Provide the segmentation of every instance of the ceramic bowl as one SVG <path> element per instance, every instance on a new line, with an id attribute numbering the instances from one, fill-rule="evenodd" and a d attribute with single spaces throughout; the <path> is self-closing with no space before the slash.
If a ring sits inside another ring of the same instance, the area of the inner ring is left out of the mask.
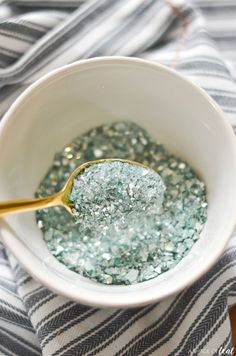
<path id="1" fill-rule="evenodd" d="M 36 222 L 34 213 L 20 214 L 6 217 L 2 223 L 2 240 L 29 273 L 48 288 L 77 302 L 89 305 L 103 307 L 130 307 L 146 305 L 178 292 L 190 285 L 210 268 L 222 254 L 233 230 L 236 218 L 236 145 L 234 135 L 221 110 L 206 93 L 174 71 L 143 60 L 118 57 L 106 58 L 105 57 L 81 61 L 58 69 L 48 74 L 27 89 L 14 103 L 4 117 L 0 125 L 0 201 L 33 197 L 35 190 L 51 164 L 54 154 L 75 137 L 94 127 L 107 122 L 122 120 L 130 120 L 142 126 L 155 138 L 164 144 L 169 150 L 189 163 L 198 173 L 207 184 L 208 216 L 201 237 L 188 254 L 175 268 L 149 281 L 129 286 L 111 286 L 95 283 L 69 270 L 55 259 L 48 251 Z"/>

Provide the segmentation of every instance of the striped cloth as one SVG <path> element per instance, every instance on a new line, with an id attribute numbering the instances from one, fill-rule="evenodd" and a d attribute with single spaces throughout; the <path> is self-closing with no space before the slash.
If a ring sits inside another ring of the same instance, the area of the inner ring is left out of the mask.
<path id="1" fill-rule="evenodd" d="M 103 55 L 114 55 L 137 56 L 161 63 L 176 69 L 205 89 L 223 109 L 232 126 L 236 128 L 236 0 L 200 0 L 192 2 L 187 0 L 9 0 L 0 2 L 0 116 L 2 116 L 14 99 L 31 83 L 52 69 L 79 59 Z M 97 309 L 77 304 L 61 296 L 56 295 L 31 278 L 20 266 L 7 249 L 0 245 L 0 354 L 24 356 L 31 355 L 83 355 L 100 355 L 104 356 L 123 355 L 135 356 L 140 355 L 174 356 L 199 355 L 228 355 L 231 350 L 231 332 L 228 311 L 229 306 L 236 302 L 236 233 L 222 257 L 214 267 L 190 288 L 175 296 L 146 307 L 126 310 L 111 309 L 107 310 Z"/>

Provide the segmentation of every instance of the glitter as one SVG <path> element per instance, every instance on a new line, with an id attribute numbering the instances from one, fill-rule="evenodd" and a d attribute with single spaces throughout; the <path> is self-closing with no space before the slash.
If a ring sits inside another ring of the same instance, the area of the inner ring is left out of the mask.
<path id="1" fill-rule="evenodd" d="M 175 248 L 174 244 L 171 242 L 167 242 L 165 245 L 165 250 L 169 252 L 173 252 Z"/>
<path id="2" fill-rule="evenodd" d="M 104 282 L 106 284 L 112 284 L 112 277 L 109 275 L 104 275 L 103 283 Z"/>
<path id="3" fill-rule="evenodd" d="M 186 168 L 186 164 L 182 162 L 178 165 L 178 167 L 181 171 L 182 170 Z"/>
<path id="4" fill-rule="evenodd" d="M 43 221 L 39 220 L 38 221 L 37 223 L 39 228 L 42 229 L 43 227 Z"/>
<path id="5" fill-rule="evenodd" d="M 101 158 L 103 155 L 103 151 L 102 150 L 97 148 L 98 149 L 94 149 L 94 156 L 97 158 Z"/>
<path id="6" fill-rule="evenodd" d="M 84 259 L 81 259 L 77 262 L 78 266 L 83 267 L 84 267 L 85 263 Z"/>
<path id="7" fill-rule="evenodd" d="M 84 264 L 84 267 L 87 272 L 91 271 L 95 268 L 94 267 L 90 261 L 91 260 L 87 260 Z"/>
<path id="8" fill-rule="evenodd" d="M 78 262 L 79 254 L 78 252 L 74 252 L 72 253 L 68 253 L 64 255 L 65 262 L 67 265 L 76 266 Z"/>
<path id="9" fill-rule="evenodd" d="M 175 161 L 173 162 L 171 162 L 170 167 L 171 168 L 173 169 L 177 167 L 177 162 Z"/>
<path id="10" fill-rule="evenodd" d="M 129 283 L 129 284 L 133 284 L 131 283 L 133 282 L 137 279 L 139 272 L 139 271 L 135 269 L 131 269 L 127 274 L 125 277 L 126 279 Z"/>
<path id="11" fill-rule="evenodd" d="M 149 143 L 148 142 L 145 138 L 142 137 L 141 139 L 141 143 L 145 146 Z"/>
<path id="12" fill-rule="evenodd" d="M 181 255 L 182 254 L 185 252 L 186 248 L 184 244 L 178 244 L 176 251 L 177 253 Z"/>
<path id="13" fill-rule="evenodd" d="M 76 222 L 80 224 L 80 229 L 85 231 L 92 230 L 94 235 L 102 234 L 107 236 L 115 230 L 123 232 L 124 227 L 129 223 L 129 228 L 135 228 L 137 232 L 137 225 L 143 224 L 151 215 L 156 215 L 162 205 L 165 189 L 164 184 L 161 178 L 157 173 L 150 169 L 128 163 L 113 161 L 92 165 L 87 168 L 79 175 L 75 177 L 72 189 L 69 198 L 74 208 L 73 212 Z"/>
<path id="14" fill-rule="evenodd" d="M 67 146 L 64 150 L 66 152 L 71 152 L 72 151 L 72 147 L 71 146 Z"/>
<path id="15" fill-rule="evenodd" d="M 48 241 L 52 239 L 53 237 L 53 231 L 54 230 L 50 229 L 46 231 L 45 230 L 44 237 L 45 241 Z"/>
<path id="16" fill-rule="evenodd" d="M 111 259 L 111 255 L 108 253 L 103 253 L 102 256 L 102 258 L 108 261 Z"/>
<path id="17" fill-rule="evenodd" d="M 69 160 L 73 158 L 73 154 L 67 154 L 67 157 Z"/>
<path id="18" fill-rule="evenodd" d="M 53 162 L 53 166 L 58 168 L 59 166 L 60 168 L 61 162 L 56 160 Z"/>
<path id="19" fill-rule="evenodd" d="M 162 267 L 158 266 L 155 268 L 155 272 L 157 272 L 157 274 L 161 274 L 161 268 Z"/>
<path id="20" fill-rule="evenodd" d="M 58 245 L 55 250 L 54 253 L 55 256 L 59 255 L 62 251 L 63 253 L 63 249 L 64 250 L 62 246 Z"/>
<path id="21" fill-rule="evenodd" d="M 120 214 L 119 224 L 108 223 L 110 219 L 106 205 L 93 211 L 94 215 L 93 220 L 87 217 L 90 222 L 99 218 L 99 223 L 94 232 L 87 223 L 75 224 L 75 219 L 62 208 L 45 209 L 37 212 L 38 225 L 42 232 L 49 251 L 62 263 L 75 272 L 96 282 L 108 285 L 133 284 L 149 280 L 156 277 L 174 267 L 185 256 L 198 240 L 206 220 L 207 212 L 206 189 L 205 185 L 197 176 L 188 164 L 168 152 L 164 147 L 158 143 L 142 128 L 131 122 L 121 122 L 117 123 L 109 123 L 91 130 L 67 144 L 63 150 L 56 154 L 51 168 L 41 183 L 35 196 L 47 196 L 60 190 L 64 185 L 68 177 L 76 167 L 85 162 L 99 158 L 117 158 L 130 159 L 144 164 L 155 170 L 161 177 L 166 188 L 162 206 L 158 212 L 146 218 L 147 212 L 140 210 L 138 226 L 135 220 L 124 218 L 125 214 Z M 135 183 L 130 181 L 127 187 L 127 194 L 129 201 L 135 198 L 136 190 Z M 73 154 L 72 158 L 68 160 L 68 154 Z M 139 179 L 147 179 L 145 174 Z"/>

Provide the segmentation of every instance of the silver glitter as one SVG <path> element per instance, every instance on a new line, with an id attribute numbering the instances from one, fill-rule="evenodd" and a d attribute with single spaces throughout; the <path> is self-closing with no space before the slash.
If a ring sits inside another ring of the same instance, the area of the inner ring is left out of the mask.
<path id="1" fill-rule="evenodd" d="M 96 148 L 95 150 L 94 148 L 94 156 L 97 158 L 101 158 L 103 155 L 103 151 L 100 149 Z"/>
<path id="2" fill-rule="evenodd" d="M 165 244 L 165 250 L 169 252 L 173 252 L 175 249 L 175 247 L 173 243 L 172 242 L 168 242 L 166 243 Z"/>
<path id="3" fill-rule="evenodd" d="M 102 258 L 108 261 L 111 259 L 111 254 L 107 253 L 103 253 L 102 256 Z"/>
<path id="4" fill-rule="evenodd" d="M 112 284 L 112 277 L 109 275 L 104 275 L 103 278 L 104 276 L 103 282 L 106 284 Z"/>
<path id="5" fill-rule="evenodd" d="M 136 281 L 139 273 L 139 271 L 135 269 L 131 269 L 127 274 L 125 277 L 127 281 L 131 284 L 135 281 Z"/>
<path id="6" fill-rule="evenodd" d="M 178 167 L 181 171 L 182 170 L 186 168 L 186 164 L 182 162 L 178 165 Z"/>

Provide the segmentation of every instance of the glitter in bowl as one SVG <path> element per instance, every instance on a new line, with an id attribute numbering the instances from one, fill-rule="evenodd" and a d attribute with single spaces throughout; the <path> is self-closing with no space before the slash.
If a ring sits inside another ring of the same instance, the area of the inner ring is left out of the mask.
<path id="1" fill-rule="evenodd" d="M 80 225 L 80 229 L 85 231 L 90 230 L 93 235 L 101 234 L 106 235 L 110 238 L 114 231 L 125 233 L 126 229 L 137 229 L 139 225 L 157 214 L 162 205 L 165 187 L 163 181 L 159 175 L 151 169 L 130 163 L 118 161 L 109 161 L 93 164 L 87 168 L 76 177 L 74 178 L 72 190 L 69 196 L 69 200 L 72 206 L 72 210 L 76 223 Z"/>
<path id="2" fill-rule="evenodd" d="M 53 255 L 62 263 L 70 269 L 94 281 L 106 284 L 133 284 L 145 281 L 158 276 L 172 268 L 185 256 L 199 238 L 205 222 L 207 214 L 206 187 L 187 163 L 171 154 L 142 128 L 132 122 L 118 122 L 106 124 L 93 129 L 66 145 L 65 149 L 55 155 L 52 166 L 40 185 L 36 193 L 37 197 L 53 194 L 61 189 L 74 169 L 85 162 L 98 159 L 113 158 L 127 159 L 142 163 L 156 171 L 161 177 L 166 187 L 162 207 L 158 213 L 145 220 L 145 213 L 139 225 L 119 225 L 118 229 L 103 226 L 103 233 L 94 233 L 93 229 L 75 223 L 73 217 L 62 208 L 47 209 L 37 212 L 38 227 L 42 230 L 45 242 Z"/>

